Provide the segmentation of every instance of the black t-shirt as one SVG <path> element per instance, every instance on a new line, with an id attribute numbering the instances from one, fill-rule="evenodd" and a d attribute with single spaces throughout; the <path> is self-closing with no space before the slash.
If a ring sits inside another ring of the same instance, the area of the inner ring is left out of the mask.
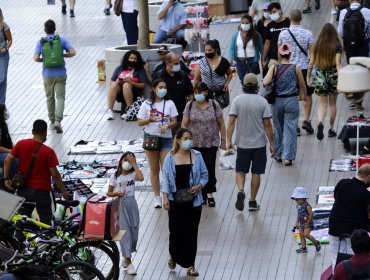
<path id="1" fill-rule="evenodd" d="M 269 53 L 268 55 L 270 59 L 273 59 L 278 60 L 278 41 L 279 35 L 281 31 L 289 28 L 290 24 L 290 22 L 289 18 L 285 18 L 282 22 L 278 22 L 272 21 L 266 26 L 266 28 L 264 36 L 265 40 L 269 40 L 271 41 Z"/>
<path id="2" fill-rule="evenodd" d="M 335 200 L 329 219 L 329 234 L 335 236 L 339 237 L 343 234 L 351 234 L 356 229 L 361 229 L 368 230 L 369 222 L 367 209 L 370 203 L 370 193 L 364 183 L 356 178 L 352 178 L 350 179 L 342 179 L 337 184 L 334 191 L 334 196 Z"/>
<path id="3" fill-rule="evenodd" d="M 261 34 L 262 39 L 263 41 L 263 45 L 265 41 L 265 37 L 266 27 L 261 19 L 259 20 L 258 21 L 256 25 L 256 31 L 260 34 Z"/>
<path id="4" fill-rule="evenodd" d="M 158 78 L 158 74 L 161 73 L 159 72 L 166 68 L 166 65 L 163 61 L 162 63 L 158 63 L 155 67 L 153 71 L 152 76 L 153 81 Z M 187 65 L 181 60 L 180 61 L 180 69 L 183 71 L 188 75 L 192 72 L 191 71 Z"/>
<path id="5" fill-rule="evenodd" d="M 173 77 L 169 75 L 167 71 L 164 70 L 159 73 L 158 78 L 162 78 L 166 84 L 167 88 L 167 93 L 169 97 L 174 103 L 177 109 L 178 113 L 177 120 L 180 121 L 182 120 L 183 112 L 185 108 L 187 101 L 187 97 L 193 94 L 193 87 L 191 82 L 187 74 L 181 70 L 174 75 Z"/>

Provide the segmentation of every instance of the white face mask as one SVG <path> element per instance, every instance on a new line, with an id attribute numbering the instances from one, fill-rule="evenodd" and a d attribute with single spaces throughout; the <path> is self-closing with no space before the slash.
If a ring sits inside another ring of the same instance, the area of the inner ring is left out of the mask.
<path id="1" fill-rule="evenodd" d="M 126 171 L 128 171 L 132 169 L 132 167 L 131 163 L 130 163 L 126 161 L 124 161 L 121 166 L 122 166 L 122 169 Z"/>
<path id="2" fill-rule="evenodd" d="M 241 24 L 241 29 L 244 31 L 249 31 L 251 27 L 251 24 Z"/>
<path id="3" fill-rule="evenodd" d="M 270 15 L 271 20 L 276 21 L 278 21 L 280 19 L 280 15 L 278 12 Z"/>

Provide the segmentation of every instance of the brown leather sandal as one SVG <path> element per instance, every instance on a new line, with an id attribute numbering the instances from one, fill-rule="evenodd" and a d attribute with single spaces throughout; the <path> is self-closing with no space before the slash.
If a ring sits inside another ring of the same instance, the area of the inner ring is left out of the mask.
<path id="1" fill-rule="evenodd" d="M 199 276 L 199 274 L 197 270 L 192 266 L 190 267 L 189 267 L 187 271 L 187 275 L 192 276 Z"/>
<path id="2" fill-rule="evenodd" d="M 176 267 L 176 263 L 170 256 L 170 259 L 168 261 L 168 265 L 171 270 L 174 270 Z"/>

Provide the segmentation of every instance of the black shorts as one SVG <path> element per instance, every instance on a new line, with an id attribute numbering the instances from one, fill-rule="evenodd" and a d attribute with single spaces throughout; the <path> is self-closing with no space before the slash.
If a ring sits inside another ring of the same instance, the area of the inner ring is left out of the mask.
<path id="1" fill-rule="evenodd" d="M 301 69 L 302 73 L 306 86 L 307 90 L 307 94 L 308 96 L 312 96 L 312 95 L 314 92 L 314 87 L 309 87 L 307 84 L 307 69 Z"/>
<path id="2" fill-rule="evenodd" d="M 249 173 L 250 167 L 252 163 L 251 172 L 253 174 L 264 174 L 265 172 L 266 164 L 267 162 L 266 147 L 261 148 L 246 149 L 238 148 L 237 149 L 236 168 L 236 172 L 241 173 Z"/>
<path id="3" fill-rule="evenodd" d="M 134 87 L 132 87 L 133 96 L 133 100 L 136 101 L 139 96 L 140 98 L 143 94 L 143 91 Z M 117 102 L 122 103 L 123 99 L 123 97 L 122 90 L 121 92 L 117 94 L 116 99 Z"/>

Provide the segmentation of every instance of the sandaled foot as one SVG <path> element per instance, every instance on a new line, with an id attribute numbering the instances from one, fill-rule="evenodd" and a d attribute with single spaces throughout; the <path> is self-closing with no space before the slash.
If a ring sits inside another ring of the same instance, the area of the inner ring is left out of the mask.
<path id="1" fill-rule="evenodd" d="M 192 266 L 190 267 L 189 267 L 187 271 L 187 275 L 192 276 L 199 276 L 199 274 L 197 270 Z"/>
<path id="2" fill-rule="evenodd" d="M 168 267 L 172 270 L 174 270 L 176 267 L 176 263 L 171 257 L 168 261 Z"/>
<path id="3" fill-rule="evenodd" d="M 207 199 L 208 207 L 215 207 L 216 204 L 214 198 L 213 197 L 209 198 L 209 196 Z"/>

